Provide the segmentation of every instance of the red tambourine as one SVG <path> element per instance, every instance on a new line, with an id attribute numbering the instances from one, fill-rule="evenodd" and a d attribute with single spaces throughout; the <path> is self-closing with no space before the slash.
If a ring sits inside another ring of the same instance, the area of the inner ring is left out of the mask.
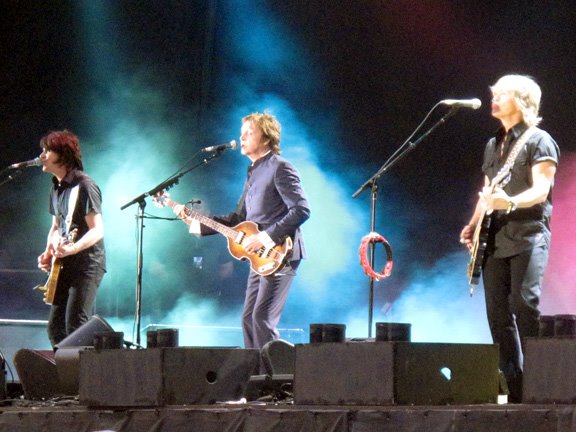
<path id="1" fill-rule="evenodd" d="M 393 259 L 392 248 L 385 238 L 377 233 L 371 232 L 362 238 L 361 244 L 359 249 L 360 263 L 366 275 L 378 281 L 382 279 L 390 276 L 393 265 Z M 368 245 L 372 243 L 383 243 L 386 250 L 387 260 L 386 264 L 382 272 L 380 273 L 375 272 L 371 267 L 368 258 Z"/>

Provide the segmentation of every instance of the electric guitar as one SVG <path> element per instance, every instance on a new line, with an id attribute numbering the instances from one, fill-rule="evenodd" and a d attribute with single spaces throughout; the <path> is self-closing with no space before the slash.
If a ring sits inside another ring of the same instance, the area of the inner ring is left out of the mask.
<path id="1" fill-rule="evenodd" d="M 229 227 L 214 220 L 188 207 L 184 207 L 182 211 L 178 216 L 183 220 L 189 218 L 193 219 L 225 236 L 228 242 L 228 249 L 230 253 L 235 259 L 242 260 L 248 260 L 252 270 L 262 276 L 267 276 L 274 273 L 285 265 L 287 259 L 290 255 L 293 246 L 291 237 L 287 237 L 283 243 L 270 248 L 263 247 L 254 253 L 248 253 L 244 248 L 243 244 L 244 240 L 250 236 L 260 232 L 256 223 L 249 221 L 245 221 L 233 227 Z M 167 206 L 174 208 L 179 204 L 169 198 L 169 194 L 160 192 L 153 199 L 154 204 L 159 207 L 163 207 Z"/>
<path id="2" fill-rule="evenodd" d="M 56 292 L 59 274 L 62 267 L 62 259 L 53 257 L 51 266 L 50 273 L 46 282 L 44 285 L 38 286 L 38 290 L 44 291 L 44 297 L 43 299 L 46 304 L 52 305 Z M 61 240 L 60 244 L 70 244 L 75 242 L 77 234 L 77 227 Z"/>
<path id="3" fill-rule="evenodd" d="M 470 296 L 472 296 L 475 288 L 479 283 L 487 245 L 489 228 L 491 224 L 491 212 L 489 215 L 485 208 L 481 213 L 472 239 L 473 243 L 470 253 L 471 256 L 468 264 L 467 273 L 469 279 L 470 289 Z M 493 192 L 496 185 L 492 188 L 492 192 Z"/>
<path id="4" fill-rule="evenodd" d="M 472 296 L 475 288 L 479 283 L 485 256 L 490 226 L 492 219 L 492 210 L 483 209 L 479 217 L 472 240 L 472 247 L 470 251 L 471 257 L 468 266 L 467 271 L 470 287 L 470 296 Z M 494 193 L 496 187 L 504 187 L 509 181 L 510 169 L 502 169 L 492 180 L 489 186 L 490 190 L 490 194 Z"/>

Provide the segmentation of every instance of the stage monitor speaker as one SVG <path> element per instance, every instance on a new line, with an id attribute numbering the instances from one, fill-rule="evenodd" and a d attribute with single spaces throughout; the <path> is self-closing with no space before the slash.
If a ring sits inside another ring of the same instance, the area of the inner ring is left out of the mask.
<path id="1" fill-rule="evenodd" d="M 369 342 L 353 343 L 347 342 L 336 344 L 322 344 L 296 345 L 296 357 L 294 383 L 294 400 L 296 404 L 315 405 L 376 405 L 399 404 L 432 405 L 455 404 L 491 403 L 497 402 L 499 384 L 498 371 L 498 348 L 494 345 L 393 342 Z"/>
<path id="2" fill-rule="evenodd" d="M 284 340 L 279 339 L 277 340 L 273 340 L 267 343 L 262 347 L 261 356 L 263 367 L 267 374 L 271 376 L 281 374 L 294 374 L 295 350 L 294 345 Z"/>
<path id="3" fill-rule="evenodd" d="M 153 406 L 195 404 L 210 404 L 220 401 L 239 400 L 243 395 L 251 375 L 258 372 L 260 351 L 255 349 L 219 348 L 202 348 L 183 347 L 179 348 L 154 348 L 142 350 L 88 350 L 80 352 L 80 379 L 79 398 L 81 404 L 94 407 L 113 406 Z"/>
<path id="4" fill-rule="evenodd" d="M 523 380 L 523 391 L 522 402 L 527 403 L 555 403 L 572 404 L 576 402 L 576 338 L 525 338 L 524 342 L 525 354 Z"/>
<path id="5" fill-rule="evenodd" d="M 56 345 L 56 348 L 62 348 L 86 346 L 94 346 L 94 336 L 100 332 L 114 332 L 111 326 L 106 321 L 106 320 L 98 315 L 93 315 L 87 322 L 70 334 Z"/>
<path id="6" fill-rule="evenodd" d="M 18 372 L 22 386 L 25 398 L 32 400 L 42 400 L 49 399 L 61 393 L 53 350 L 39 350 L 19 349 L 14 356 L 14 364 Z"/>

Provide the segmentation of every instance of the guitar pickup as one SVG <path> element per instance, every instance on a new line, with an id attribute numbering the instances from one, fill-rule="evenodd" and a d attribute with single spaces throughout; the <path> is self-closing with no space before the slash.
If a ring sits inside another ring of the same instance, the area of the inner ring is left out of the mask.
<path id="1" fill-rule="evenodd" d="M 236 239 L 233 241 L 238 244 L 242 244 L 242 243 L 246 236 L 246 233 L 242 232 L 243 231 L 238 231 L 237 234 Z"/>

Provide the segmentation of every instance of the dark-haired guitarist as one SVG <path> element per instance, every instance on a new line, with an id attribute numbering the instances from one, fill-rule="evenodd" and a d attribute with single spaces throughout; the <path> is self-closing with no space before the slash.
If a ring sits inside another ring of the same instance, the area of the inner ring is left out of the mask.
<path id="1" fill-rule="evenodd" d="M 105 252 L 103 238 L 104 232 L 102 215 L 100 190 L 94 181 L 82 171 L 83 167 L 79 141 L 73 133 L 65 130 L 51 132 L 43 137 L 40 142 L 42 149 L 41 157 L 43 171 L 53 175 L 53 184 L 50 195 L 49 208 L 52 218 L 52 224 L 48 236 L 46 248 L 38 258 L 38 268 L 49 272 L 54 258 L 58 258 L 62 265 L 58 277 L 54 298 L 51 305 L 48 327 L 48 336 L 53 346 L 84 324 L 91 316 L 97 290 L 105 272 Z M 62 240 L 72 232 L 77 233 L 75 242 L 67 242 Z"/>

